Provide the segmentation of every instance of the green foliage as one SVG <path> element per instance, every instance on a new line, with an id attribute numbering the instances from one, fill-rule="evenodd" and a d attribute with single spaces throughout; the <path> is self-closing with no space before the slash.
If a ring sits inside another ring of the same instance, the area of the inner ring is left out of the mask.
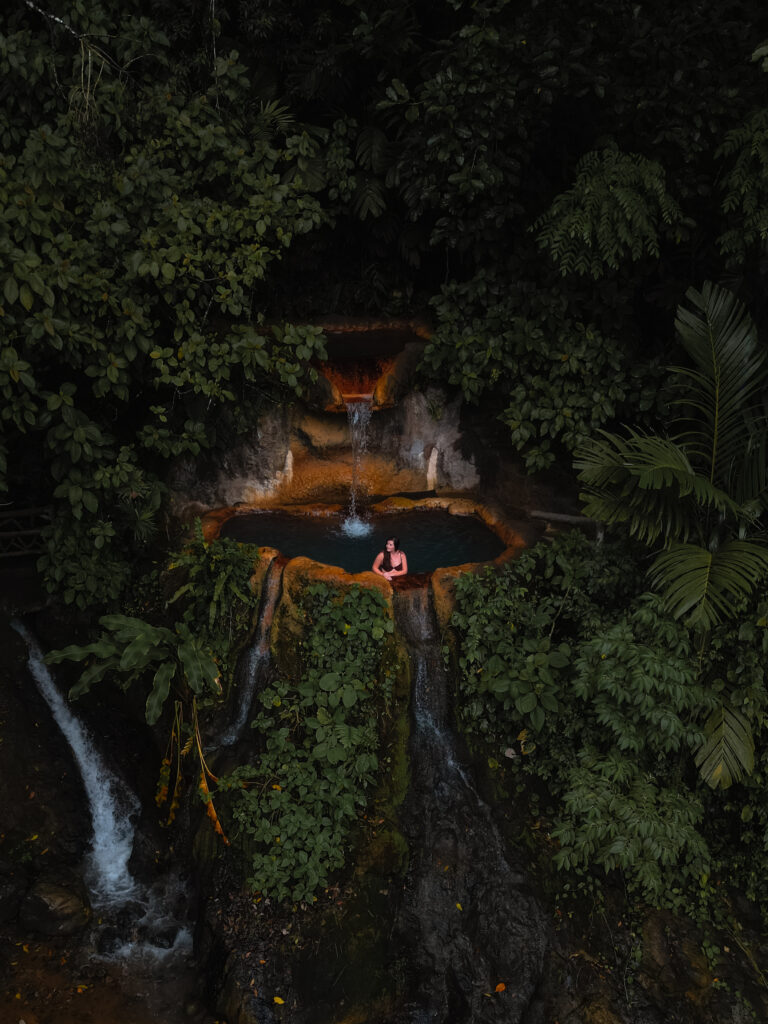
<path id="1" fill-rule="evenodd" d="M 124 689 L 152 671 L 153 675 L 146 706 L 146 721 L 152 726 L 159 720 L 174 683 L 182 696 L 220 694 L 219 668 L 212 653 L 184 622 L 177 622 L 173 630 L 156 626 L 137 618 L 121 615 L 107 615 L 98 620 L 104 631 L 97 640 L 85 646 L 73 645 L 48 653 L 45 661 L 55 664 L 65 660 L 88 661 L 88 666 L 70 692 L 71 699 L 79 697 L 107 675 L 119 678 Z"/>
<path id="2" fill-rule="evenodd" d="M 313 231 L 324 221 L 319 202 L 297 168 L 316 148 L 275 103 L 258 103 L 237 52 L 226 51 L 197 78 L 171 50 L 167 36 L 132 3 L 119 8 L 99 2 L 57 21 L 36 8 L 17 13 L 0 39 L 0 63 L 4 68 L 0 172 L 0 285 L 3 340 L 0 349 L 0 426 L 10 471 L 23 473 L 29 451 L 54 517 L 41 567 L 49 590 L 80 606 L 116 603 L 132 564 L 146 552 L 160 504 L 163 461 L 184 453 L 195 455 L 217 443 L 215 427 L 237 403 L 256 406 L 268 392 L 302 395 L 317 375 L 312 362 L 325 354 L 322 332 L 310 326 L 267 324 L 263 309 L 269 293 L 266 279 L 296 238 Z M 111 566 L 108 573 L 95 572 L 94 559 Z M 77 545 L 65 540 L 74 531 Z"/>
<path id="3" fill-rule="evenodd" d="M 746 123 L 729 131 L 717 155 L 728 160 L 730 165 L 724 178 L 725 195 L 722 206 L 732 225 L 719 237 L 721 252 L 729 257 L 731 263 L 737 265 L 744 261 L 750 249 L 758 249 L 768 239 L 768 110 L 762 109 L 752 114 Z"/>
<path id="4" fill-rule="evenodd" d="M 725 703 L 714 710 L 707 722 L 705 728 L 706 739 L 697 752 L 696 763 L 705 781 L 714 788 L 721 786 L 726 789 L 735 781 L 739 781 L 744 773 L 750 774 L 754 767 L 754 742 L 749 721 L 734 708 Z"/>
<path id="5" fill-rule="evenodd" d="M 627 258 L 636 262 L 648 256 L 659 258 L 661 237 L 664 232 L 680 241 L 693 224 L 684 217 L 677 203 L 667 190 L 665 171 L 660 164 L 637 154 L 621 152 L 615 144 L 586 154 L 576 167 L 576 179 L 571 189 L 557 197 L 548 211 L 533 224 L 540 248 L 547 250 L 563 275 L 573 273 L 601 278 L 607 269 L 616 271 Z"/>
<path id="6" fill-rule="evenodd" d="M 260 738 L 261 751 L 255 763 L 241 767 L 219 782 L 219 789 L 236 789 L 232 810 L 235 840 L 249 854 L 249 886 L 273 899 L 313 902 L 319 889 L 327 885 L 330 873 L 344 864 L 349 831 L 367 798 L 367 790 L 377 774 L 381 716 L 387 714 L 392 687 L 391 672 L 386 663 L 386 639 L 394 629 L 379 591 L 355 587 L 337 593 L 317 583 L 307 589 L 304 604 L 308 624 L 302 651 L 303 669 L 301 679 L 275 682 L 260 693 L 261 709 L 252 724 Z"/>
<path id="7" fill-rule="evenodd" d="M 629 437 L 609 434 L 585 442 L 575 461 L 584 490 L 585 513 L 601 522 L 626 522 L 629 532 L 650 543 L 663 535 L 665 549 L 655 559 L 649 572 L 672 614 L 704 630 L 737 611 L 768 571 L 768 555 L 761 518 L 768 506 L 766 447 L 768 443 L 768 414 L 759 404 L 768 375 L 768 359 L 746 310 L 729 291 L 707 283 L 700 294 L 691 288 L 687 295 L 693 309 L 679 308 L 676 329 L 694 367 L 675 368 L 677 415 L 672 425 L 679 431 L 674 439 L 628 431 Z"/>
<path id="8" fill-rule="evenodd" d="M 575 321 L 558 294 L 544 292 L 525 297 L 527 309 L 522 311 L 512 298 L 487 295 L 488 302 L 469 303 L 468 289 L 446 289 L 434 304 L 440 321 L 425 351 L 422 366 L 432 380 L 437 373 L 452 386 L 459 388 L 468 402 L 486 401 L 490 395 L 501 409 L 499 419 L 508 426 L 514 447 L 523 454 L 529 472 L 551 466 L 560 450 L 571 451 L 613 417 L 631 392 L 638 409 L 650 403 L 650 395 L 634 392 L 636 381 L 619 346 L 593 326 Z"/>
<path id="9" fill-rule="evenodd" d="M 598 863 L 607 871 L 620 869 L 630 876 L 633 885 L 646 901 L 659 905 L 669 900 L 672 884 L 691 886 L 710 871 L 711 858 L 707 845 L 698 828 L 703 818 L 703 805 L 689 790 L 661 785 L 661 780 L 644 772 L 630 760 L 609 755 L 601 757 L 585 751 L 569 774 L 563 798 L 563 819 L 551 832 L 561 845 L 554 862 L 562 868 L 584 868 Z"/>
<path id="10" fill-rule="evenodd" d="M 664 612 L 656 595 L 633 595 L 632 562 L 625 549 L 597 547 L 575 532 L 527 552 L 497 572 L 461 576 L 456 584 L 457 608 L 451 623 L 458 633 L 462 725 L 476 743 L 486 744 L 493 763 L 543 778 L 558 803 L 552 834 L 562 843 L 557 862 L 562 867 L 598 866 L 625 870 L 630 885 L 653 903 L 664 903 L 672 869 L 681 887 L 700 874 L 709 858 L 705 838 L 695 827 L 701 819 L 701 802 L 680 780 L 680 755 L 699 746 L 703 733 L 696 719 L 717 702 L 700 684 L 691 634 Z"/>
<path id="11" fill-rule="evenodd" d="M 183 580 L 167 602 L 168 608 L 178 602 L 183 610 L 182 620 L 193 628 L 201 639 L 216 651 L 223 675 L 228 679 L 234 670 L 234 660 L 242 640 L 250 632 L 261 595 L 253 589 L 250 579 L 259 557 L 258 546 L 219 537 L 208 543 L 204 540 L 201 522 L 197 519 L 194 529 L 194 537 L 189 546 L 172 556 L 168 569 L 172 581 Z"/>

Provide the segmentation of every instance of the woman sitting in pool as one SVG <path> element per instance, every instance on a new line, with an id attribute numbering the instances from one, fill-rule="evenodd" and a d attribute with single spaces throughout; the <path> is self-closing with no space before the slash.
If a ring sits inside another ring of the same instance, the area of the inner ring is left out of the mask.
<path id="1" fill-rule="evenodd" d="M 385 541 L 385 549 L 377 554 L 372 567 L 373 571 L 390 581 L 395 577 L 404 576 L 408 571 L 406 554 L 400 550 L 398 538 L 390 537 Z"/>

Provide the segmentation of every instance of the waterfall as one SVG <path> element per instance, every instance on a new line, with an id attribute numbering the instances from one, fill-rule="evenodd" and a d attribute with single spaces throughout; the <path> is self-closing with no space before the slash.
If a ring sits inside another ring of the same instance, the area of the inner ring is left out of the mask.
<path id="1" fill-rule="evenodd" d="M 398 630 L 406 639 L 412 668 L 413 690 L 413 727 L 411 741 L 411 785 L 404 809 L 404 828 L 412 853 L 403 902 L 395 927 L 409 981 L 409 1001 L 395 1023 L 466 1021 L 517 1024 L 526 1019 L 526 1010 L 542 974 L 545 936 L 543 914 L 528 887 L 526 875 L 512 860 L 493 815 L 472 784 L 469 770 L 462 766 L 451 727 L 448 680 L 443 661 L 441 643 L 427 588 L 395 593 L 395 611 Z"/>
<path id="2" fill-rule="evenodd" d="M 371 532 L 373 527 L 359 516 L 357 506 L 361 488 L 360 478 L 363 454 L 367 451 L 368 431 L 372 409 L 370 396 L 361 397 L 357 396 L 354 400 L 350 398 L 345 401 L 349 426 L 353 460 L 350 489 L 349 512 L 341 527 L 348 536 L 364 536 Z"/>
<path id="3" fill-rule="evenodd" d="M 190 955 L 192 944 L 191 930 L 180 922 L 186 917 L 186 895 L 179 877 L 172 871 L 155 878 L 149 887 L 134 880 L 128 866 L 134 844 L 134 828 L 131 820 L 141 810 L 138 798 L 107 766 L 88 731 L 70 709 L 55 684 L 38 643 L 24 625 L 15 620 L 10 623 L 27 644 L 29 652 L 28 666 L 40 692 L 71 749 L 85 789 L 92 819 L 93 837 L 85 868 L 85 879 L 90 891 L 92 904 L 100 911 L 92 938 L 96 956 L 154 970 L 153 966 Z"/>
<path id="4" fill-rule="evenodd" d="M 86 728 L 71 711 L 57 688 L 44 660 L 40 646 L 23 624 L 13 621 L 12 626 L 26 642 L 29 652 L 28 666 L 42 696 L 70 746 L 85 788 L 92 820 L 93 837 L 86 867 L 86 877 L 96 906 L 120 905 L 138 894 L 138 887 L 128 868 L 134 840 L 134 829 L 130 819 L 140 810 L 139 800 L 107 767 Z"/>
<path id="5" fill-rule="evenodd" d="M 270 634 L 274 613 L 280 593 L 283 568 L 275 557 L 270 564 L 263 585 L 260 610 L 255 639 L 248 652 L 244 662 L 237 691 L 239 695 L 239 704 L 236 718 L 218 740 L 219 746 L 230 746 L 236 742 L 249 716 L 255 691 L 265 672 L 270 660 Z"/>

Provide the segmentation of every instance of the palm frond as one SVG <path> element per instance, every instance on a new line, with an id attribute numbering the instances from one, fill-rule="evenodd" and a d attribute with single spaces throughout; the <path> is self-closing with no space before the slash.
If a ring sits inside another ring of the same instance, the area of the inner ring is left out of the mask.
<path id="1" fill-rule="evenodd" d="M 735 781 L 739 781 L 744 774 L 750 774 L 754 767 L 754 742 L 749 721 L 729 704 L 725 703 L 713 711 L 705 725 L 705 739 L 696 754 L 695 761 L 703 780 L 713 788 L 727 788 Z"/>
<path id="2" fill-rule="evenodd" d="M 739 461 L 734 460 L 731 478 L 729 482 L 729 492 L 741 507 L 749 507 L 752 511 L 747 513 L 747 518 L 756 519 L 768 511 L 768 430 L 756 431 L 748 436 L 742 445 L 742 453 Z"/>
<path id="3" fill-rule="evenodd" d="M 692 288 L 685 294 L 692 308 L 678 307 L 675 325 L 683 345 L 695 364 L 695 368 L 673 367 L 681 382 L 680 395 L 677 404 L 685 409 L 681 418 L 686 428 L 681 440 L 711 481 L 723 483 L 728 476 L 733 462 L 741 457 L 747 430 L 746 420 L 753 416 L 768 377 L 768 361 L 765 350 L 759 343 L 754 322 L 741 302 L 728 290 L 707 282 L 700 292 Z"/>
<path id="4" fill-rule="evenodd" d="M 587 440 L 578 448 L 574 465 L 585 488 L 581 495 L 585 515 L 604 523 L 627 522 L 629 533 L 651 544 L 662 534 L 667 541 L 685 541 L 697 520 L 696 508 L 713 508 L 723 515 L 735 515 L 739 507 L 725 492 L 694 470 L 684 450 L 676 440 L 629 430 L 627 438 L 601 431 L 601 437 Z"/>
<path id="5" fill-rule="evenodd" d="M 649 571 L 653 585 L 661 591 L 667 609 L 676 619 L 688 614 L 688 624 L 697 628 L 708 629 L 737 612 L 739 604 L 751 593 L 760 579 L 768 573 L 768 546 L 752 541 L 730 540 L 714 551 L 698 545 L 676 543 L 656 557 Z"/>

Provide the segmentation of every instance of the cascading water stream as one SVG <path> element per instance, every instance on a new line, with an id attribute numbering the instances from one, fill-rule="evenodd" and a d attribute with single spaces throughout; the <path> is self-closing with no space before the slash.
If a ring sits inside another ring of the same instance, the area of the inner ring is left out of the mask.
<path id="1" fill-rule="evenodd" d="M 133 820 L 141 810 L 139 798 L 109 769 L 86 728 L 68 707 L 45 664 L 43 654 L 36 640 L 22 623 L 13 620 L 11 624 L 26 643 L 29 653 L 28 665 L 39 691 L 70 747 L 81 777 L 90 808 L 93 837 L 84 872 L 92 903 L 99 911 L 99 920 L 92 937 L 96 955 L 125 964 L 129 962 L 152 970 L 155 963 L 164 963 L 172 955 L 186 956 L 191 949 L 191 931 L 180 923 L 187 899 L 182 884 L 173 872 L 158 878 L 149 887 L 136 880 L 129 869 L 135 835 Z"/>
<path id="2" fill-rule="evenodd" d="M 373 528 L 359 515 L 357 507 L 361 488 L 360 476 L 363 456 L 367 450 L 368 432 L 372 409 L 372 398 L 367 396 L 346 400 L 346 405 L 353 459 L 350 489 L 349 512 L 342 525 L 342 529 L 348 536 L 363 536 L 369 534 Z"/>
<path id="3" fill-rule="evenodd" d="M 394 597 L 398 630 L 406 639 L 412 666 L 413 690 L 413 729 L 411 743 L 411 787 L 406 801 L 404 827 L 412 853 L 403 904 L 395 926 L 408 980 L 408 1002 L 390 1024 L 502 1024 L 521 1023 L 543 970 L 545 935 L 542 913 L 529 889 L 523 868 L 513 864 L 489 807 L 482 801 L 460 763 L 450 725 L 448 690 L 440 640 L 426 589 L 399 591 Z"/>
<path id="4" fill-rule="evenodd" d="M 270 662 L 270 633 L 275 609 L 280 595 L 283 567 L 276 557 L 270 564 L 264 581 L 259 615 L 254 642 L 248 651 L 238 688 L 239 704 L 236 718 L 218 740 L 219 746 L 231 746 L 237 741 L 249 716 L 255 692 Z"/>
<path id="5" fill-rule="evenodd" d="M 58 690 L 46 665 L 39 645 L 23 624 L 13 621 L 12 626 L 26 642 L 29 652 L 28 666 L 40 692 L 70 746 L 83 782 L 91 812 L 93 839 L 86 869 L 86 879 L 91 890 L 93 901 L 97 906 L 121 905 L 139 894 L 139 887 L 129 871 L 128 862 L 133 848 L 134 830 L 131 819 L 140 809 L 139 799 L 108 769 L 87 730 L 72 713 Z"/>

